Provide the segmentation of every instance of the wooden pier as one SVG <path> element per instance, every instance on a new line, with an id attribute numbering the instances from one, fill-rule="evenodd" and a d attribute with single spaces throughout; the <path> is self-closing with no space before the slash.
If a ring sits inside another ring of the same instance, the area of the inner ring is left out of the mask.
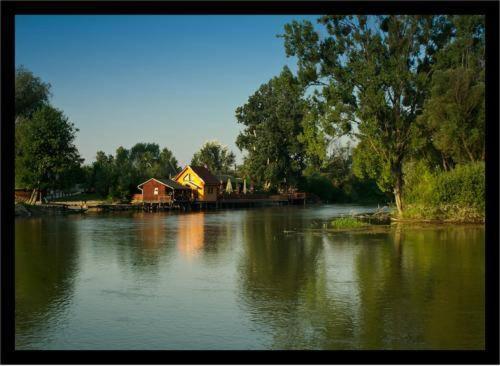
<path id="1" fill-rule="evenodd" d="M 208 201 L 181 199 L 178 200 L 174 199 L 139 200 L 135 198 L 131 203 L 113 204 L 104 203 L 83 205 L 81 203 L 73 205 L 63 204 L 58 204 L 61 208 L 68 209 L 72 211 L 81 210 L 81 212 L 87 211 L 107 212 L 126 211 L 135 210 L 148 212 L 169 211 L 196 211 L 222 209 L 230 209 L 273 206 L 298 205 L 304 205 L 307 200 L 306 193 L 297 193 L 293 194 L 287 194 L 264 196 L 266 195 L 232 195 L 224 196 L 216 201 Z"/>

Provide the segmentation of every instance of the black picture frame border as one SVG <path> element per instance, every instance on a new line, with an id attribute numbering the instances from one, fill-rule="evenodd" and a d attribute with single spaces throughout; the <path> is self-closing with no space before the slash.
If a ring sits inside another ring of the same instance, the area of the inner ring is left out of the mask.
<path id="1" fill-rule="evenodd" d="M 499 149 L 499 89 L 498 56 L 499 32 L 498 23 L 499 3 L 495 1 L 334 1 L 122 1 L 2 1 L 1 6 L 1 108 L 0 143 L 1 184 L 0 188 L 1 250 L 1 362 L 11 364 L 212 364 L 338 364 L 396 364 L 499 364 L 499 246 L 498 217 L 499 199 Z M 108 15 L 141 14 L 204 14 L 208 15 L 265 14 L 322 14 L 326 13 L 349 14 L 485 14 L 486 21 L 486 196 L 486 349 L 482 351 L 421 350 L 417 351 L 370 350 L 330 351 L 39 351 L 15 350 L 14 304 L 15 300 L 14 281 L 14 160 L 14 127 L 15 15 L 30 14 L 104 14 Z"/>

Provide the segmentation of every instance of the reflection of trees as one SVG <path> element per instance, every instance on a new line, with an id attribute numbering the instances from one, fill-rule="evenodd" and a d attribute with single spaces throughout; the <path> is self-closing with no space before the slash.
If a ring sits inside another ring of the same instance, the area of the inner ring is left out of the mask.
<path id="1" fill-rule="evenodd" d="M 158 279 L 160 265 L 168 262 L 174 250 L 175 226 L 175 216 L 163 213 L 151 213 L 137 212 L 130 215 L 116 218 L 117 221 L 111 221 L 106 225 L 110 225 L 111 229 L 118 227 L 122 222 L 126 227 L 114 237 L 99 239 L 106 242 L 103 255 L 110 256 L 109 260 L 115 261 L 118 256 L 118 262 L 123 270 L 132 274 L 149 283 L 154 280 Z"/>
<path id="2" fill-rule="evenodd" d="M 375 256 L 370 252 L 372 248 L 364 246 L 357 258 L 356 270 L 359 277 L 360 291 L 361 332 L 359 341 L 362 348 L 478 348 L 484 347 L 484 228 L 462 227 L 455 226 L 446 228 L 421 228 L 399 227 L 393 228 L 387 239 L 392 245 L 379 247 Z"/>
<path id="3" fill-rule="evenodd" d="M 41 219 L 21 219 L 15 221 L 15 297 L 16 346 L 22 348 L 25 344 L 24 339 L 30 339 L 28 343 L 46 342 L 49 335 L 51 318 L 61 318 L 73 294 L 73 285 L 78 259 L 78 234 L 75 223 L 71 220 L 50 220 L 50 223 Z M 33 339 L 35 333 L 41 339 Z"/>
<path id="4" fill-rule="evenodd" d="M 321 297 L 324 289 L 324 270 L 320 261 L 323 249 L 321 237 L 287 234 L 282 231 L 296 227 L 297 221 L 291 216 L 278 216 L 271 210 L 261 210 L 248 214 L 242 228 L 244 249 L 243 260 L 241 264 L 241 288 L 242 298 L 253 320 L 262 326 L 271 328 L 273 343 L 267 346 L 274 348 L 291 348 L 304 346 L 315 338 L 315 334 L 306 333 L 307 328 L 312 329 L 308 321 L 315 321 L 307 317 L 301 317 L 301 308 L 314 304 L 318 304 L 317 297 Z"/>
<path id="5" fill-rule="evenodd" d="M 272 339 L 265 347 L 280 349 L 311 349 L 476 348 L 484 347 L 484 228 L 465 227 L 425 228 L 392 227 L 388 232 L 370 233 L 337 233 L 331 236 L 297 233 L 284 234 L 282 230 L 290 230 L 296 223 L 293 218 L 275 216 L 269 211 L 261 211 L 261 217 L 248 215 L 242 229 L 244 250 L 240 270 L 240 288 L 242 302 L 253 323 Z"/>

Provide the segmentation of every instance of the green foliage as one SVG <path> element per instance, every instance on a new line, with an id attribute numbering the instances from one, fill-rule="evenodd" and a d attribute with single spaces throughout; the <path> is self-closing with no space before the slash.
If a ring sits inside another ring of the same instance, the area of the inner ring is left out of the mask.
<path id="1" fill-rule="evenodd" d="M 294 22 L 286 26 L 284 36 L 287 56 L 296 56 L 298 60 L 298 78 L 304 86 L 315 86 L 313 99 L 327 124 L 332 126 L 329 133 L 335 136 L 348 134 L 356 136 L 359 141 L 356 169 L 377 180 L 381 189 L 394 191 L 398 208 L 402 210 L 401 198 L 402 184 L 402 163 L 409 153 L 410 143 L 416 118 L 422 107 L 428 86 L 426 75 L 434 61 L 435 51 L 448 39 L 449 27 L 448 18 L 440 16 L 410 16 L 393 15 L 389 16 L 330 16 L 321 17 L 318 21 L 326 27 L 323 38 L 310 22 Z"/>
<path id="2" fill-rule="evenodd" d="M 32 114 L 31 118 L 25 120 L 16 129 L 16 140 L 19 153 L 16 157 L 16 183 L 22 186 L 33 189 L 48 189 L 65 188 L 76 182 L 69 177 L 78 177 L 81 160 L 77 149 L 73 143 L 77 129 L 73 125 L 61 111 L 47 105 L 43 105 Z"/>
<path id="3" fill-rule="evenodd" d="M 369 224 L 352 217 L 339 217 L 341 218 L 336 218 L 331 222 L 331 226 L 336 229 L 348 229 L 359 228 L 369 226 Z"/>
<path id="4" fill-rule="evenodd" d="M 43 82 L 40 78 L 33 75 L 33 73 L 22 66 L 21 66 L 16 69 L 15 82 L 15 110 L 16 120 L 21 117 L 28 118 L 38 109 L 43 106 L 48 104 L 50 95 L 50 84 Z"/>
<path id="5" fill-rule="evenodd" d="M 485 166 L 483 162 L 456 165 L 456 168 L 449 171 L 432 171 L 421 163 L 413 163 L 407 175 L 407 183 L 405 191 L 405 199 L 409 206 L 409 210 L 405 211 L 404 217 L 421 218 L 436 218 L 473 219 L 484 218 L 485 202 Z"/>
<path id="6" fill-rule="evenodd" d="M 337 174 L 334 179 L 328 177 L 323 173 L 316 172 L 305 176 L 304 182 L 299 185 L 299 189 L 317 195 L 323 202 L 334 203 L 376 203 L 385 204 L 391 198 L 379 190 L 375 182 L 369 179 L 360 179 L 351 174 L 344 176 L 341 181 Z M 332 175 L 336 175 L 333 171 Z"/>
<path id="7" fill-rule="evenodd" d="M 124 200 L 128 200 L 133 193 L 137 191 L 137 186 L 146 180 L 152 178 L 168 178 L 175 175 L 180 169 L 177 160 L 169 149 L 165 148 L 160 151 L 159 145 L 152 143 L 137 143 L 129 150 L 120 146 L 116 151 L 115 156 L 111 155 L 107 155 L 101 151 L 97 151 L 96 160 L 92 165 L 85 168 L 86 172 L 86 185 L 88 190 L 93 188 L 99 196 L 113 199 Z"/>
<path id="8" fill-rule="evenodd" d="M 431 93 L 424 106 L 424 112 L 419 119 L 420 127 L 420 133 L 427 136 L 420 148 L 427 148 L 426 141 L 431 141 L 434 148 L 439 151 L 443 159 L 443 168 L 448 169 L 456 163 L 463 163 L 484 160 L 485 146 L 484 136 L 485 130 L 485 109 L 484 56 L 484 16 L 453 16 L 454 34 L 452 41 L 437 54 L 437 63 L 434 68 L 431 85 Z"/>
<path id="9" fill-rule="evenodd" d="M 337 189 L 333 185 L 330 179 L 321 174 L 316 172 L 309 175 L 305 177 L 305 179 L 299 187 L 300 189 L 305 191 L 316 195 L 324 202 L 334 202 L 334 200 L 339 193 Z"/>
<path id="10" fill-rule="evenodd" d="M 239 148 L 247 152 L 244 162 L 246 169 L 251 175 L 252 180 L 268 189 L 272 188 L 295 186 L 299 183 L 304 166 L 304 144 L 296 137 L 303 133 L 302 121 L 306 102 L 302 99 L 303 89 L 289 69 L 285 67 L 279 76 L 272 79 L 268 83 L 264 84 L 249 98 L 247 103 L 236 110 L 237 121 L 246 127 L 237 138 L 236 143 Z"/>
<path id="11" fill-rule="evenodd" d="M 229 151 L 228 147 L 224 146 L 220 143 L 216 141 L 209 141 L 204 144 L 199 151 L 195 153 L 190 164 L 196 166 L 205 166 L 212 172 L 215 174 L 229 174 L 232 170 L 235 160 L 235 156 L 233 152 Z"/>

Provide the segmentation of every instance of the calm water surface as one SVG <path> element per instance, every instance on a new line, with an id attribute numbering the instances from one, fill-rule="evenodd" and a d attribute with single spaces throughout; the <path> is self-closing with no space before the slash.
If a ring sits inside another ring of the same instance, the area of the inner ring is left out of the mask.
<path id="1" fill-rule="evenodd" d="M 372 208 L 356 206 L 325 205 L 310 207 L 287 207 L 179 214 L 151 213 L 102 214 L 16 220 L 16 348 L 23 349 L 478 349 L 484 348 L 484 283 L 485 236 L 483 226 L 396 226 L 371 232 L 326 233 L 316 230 L 333 217 L 353 211 L 364 212 Z"/>

